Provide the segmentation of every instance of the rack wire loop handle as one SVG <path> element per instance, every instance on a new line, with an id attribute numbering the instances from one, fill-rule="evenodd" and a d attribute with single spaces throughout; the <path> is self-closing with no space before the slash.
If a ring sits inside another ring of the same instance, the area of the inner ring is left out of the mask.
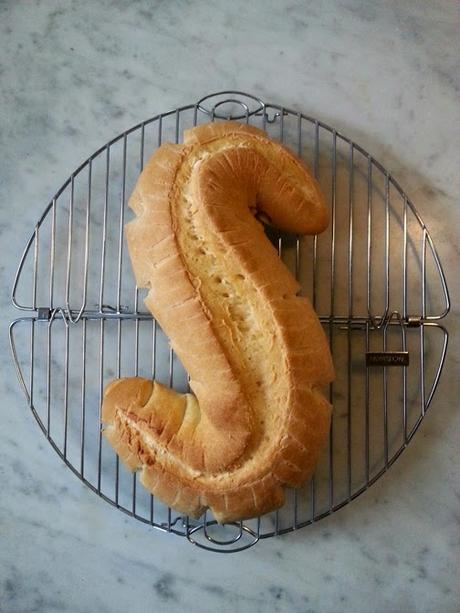
<path id="1" fill-rule="evenodd" d="M 255 96 L 241 92 L 233 91 L 225 91 L 215 94 L 210 94 L 200 99 L 196 104 L 197 109 L 214 119 L 235 120 L 240 120 L 265 111 L 265 103 L 259 98 Z M 232 114 L 216 113 L 216 109 L 226 104 L 233 104 L 241 106 L 245 113 L 233 115 Z M 209 108 L 202 103 L 207 101 L 211 101 L 217 97 L 217 101 Z M 232 96 L 236 94 L 241 98 L 231 98 L 218 99 L 224 95 L 228 95 Z M 254 106 L 256 102 L 256 107 L 251 109 L 250 105 Z M 247 98 L 247 102 L 243 101 Z"/>
<path id="2" fill-rule="evenodd" d="M 238 529 L 236 536 L 226 540 L 222 540 L 211 537 L 207 531 L 207 527 L 217 525 L 216 520 L 204 521 L 198 525 L 192 528 L 188 527 L 186 534 L 188 541 L 197 547 L 216 552 L 223 553 L 237 553 L 255 545 L 260 539 L 258 532 L 245 525 L 240 522 L 233 522 L 224 526 L 233 526 Z M 204 537 L 208 542 L 200 542 L 198 537 L 201 531 Z M 247 541 L 236 547 L 231 547 L 244 538 Z M 213 547 L 208 544 L 209 542 L 217 547 Z"/>

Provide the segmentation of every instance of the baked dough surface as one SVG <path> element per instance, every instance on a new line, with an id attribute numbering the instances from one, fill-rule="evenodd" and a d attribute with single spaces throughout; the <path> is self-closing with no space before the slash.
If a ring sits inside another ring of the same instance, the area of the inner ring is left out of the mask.
<path id="1" fill-rule="evenodd" d="M 136 378 L 118 379 L 106 387 L 102 411 L 104 435 L 130 470 L 140 470 L 140 483 L 165 503 L 183 513 L 198 517 L 209 507 L 219 523 L 258 516 L 284 504 L 284 486 L 300 487 L 311 475 L 329 432 L 331 407 L 319 389 L 333 380 L 333 367 L 326 336 L 308 299 L 296 295 L 300 288 L 272 247 L 254 213 L 262 214 L 283 231 L 315 235 L 328 225 L 327 209 L 317 182 L 294 155 L 256 128 L 232 122 L 206 124 L 185 132 L 184 145 L 162 144 L 145 166 L 129 202 L 137 217 L 126 225 L 128 247 L 138 287 L 150 288 L 145 303 L 163 329 L 190 376 L 191 394 L 180 394 L 148 379 Z"/>

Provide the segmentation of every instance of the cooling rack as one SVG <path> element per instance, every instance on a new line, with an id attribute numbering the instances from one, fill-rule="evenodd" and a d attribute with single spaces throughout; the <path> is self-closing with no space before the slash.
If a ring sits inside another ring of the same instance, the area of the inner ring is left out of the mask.
<path id="1" fill-rule="evenodd" d="M 415 208 L 391 173 L 355 142 L 321 121 L 242 92 L 226 91 L 204 97 L 197 102 L 157 115 L 127 130 L 96 151 L 71 174 L 46 207 L 26 245 L 15 276 L 12 293 L 13 305 L 25 313 L 10 325 L 10 345 L 19 380 L 33 414 L 46 438 L 73 473 L 101 498 L 132 517 L 161 530 L 183 536 L 195 545 L 216 551 L 241 551 L 262 539 L 300 529 L 340 509 L 369 488 L 392 465 L 414 436 L 433 398 L 445 360 L 449 332 L 439 322 L 449 312 L 449 295 L 444 273 L 430 234 Z M 138 485 L 137 475 L 127 472 L 101 435 L 100 409 L 104 385 L 114 377 L 139 375 L 154 378 L 180 391 L 187 391 L 187 375 L 160 328 L 142 304 L 145 292 L 135 286 L 124 242 L 124 224 L 131 216 L 126 202 L 146 159 L 164 142 L 181 142 L 184 128 L 215 120 L 240 120 L 260 127 L 301 156 L 317 177 L 329 203 L 331 220 L 328 230 L 318 237 L 297 237 L 267 229 L 267 234 L 315 307 L 329 339 L 338 377 L 327 390 L 334 409 L 329 441 L 312 480 L 300 490 L 288 490 L 284 508 L 256 519 L 219 527 L 209 512 L 197 521 L 181 515 L 162 504 Z"/>

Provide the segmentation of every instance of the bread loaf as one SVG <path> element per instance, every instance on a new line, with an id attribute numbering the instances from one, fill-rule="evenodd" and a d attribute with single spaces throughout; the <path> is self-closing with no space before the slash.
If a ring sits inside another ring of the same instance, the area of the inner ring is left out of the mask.
<path id="1" fill-rule="evenodd" d="M 256 128 L 232 122 L 206 124 L 186 131 L 184 145 L 164 144 L 154 153 L 142 172 L 129 202 L 137 217 L 126 225 L 128 247 L 138 287 L 149 288 L 145 303 L 163 329 L 190 376 L 191 394 L 180 394 L 156 382 L 140 378 L 117 379 L 106 388 L 102 410 L 104 435 L 129 469 L 140 470 L 140 483 L 165 503 L 183 513 L 197 518 L 209 507 L 219 523 L 257 516 L 283 505 L 285 486 L 299 487 L 311 475 L 329 431 L 331 407 L 319 389 L 333 379 L 333 367 L 326 337 L 308 299 L 296 295 L 301 288 L 278 257 L 255 214 L 259 213 L 281 230 L 303 234 L 320 233 L 328 224 L 327 208 L 317 182 L 295 156 Z"/>

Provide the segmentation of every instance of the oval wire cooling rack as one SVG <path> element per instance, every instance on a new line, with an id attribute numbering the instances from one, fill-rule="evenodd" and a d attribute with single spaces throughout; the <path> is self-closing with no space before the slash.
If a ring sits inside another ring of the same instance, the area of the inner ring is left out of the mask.
<path id="1" fill-rule="evenodd" d="M 395 461 L 413 437 L 432 401 L 446 356 L 448 333 L 439 322 L 449 311 L 449 295 L 443 271 L 429 232 L 410 200 L 390 173 L 361 147 L 321 121 L 241 92 L 229 91 L 207 96 L 195 103 L 156 116 L 135 126 L 100 148 L 76 169 L 53 197 L 28 240 L 15 277 L 12 295 L 13 305 L 26 313 L 10 325 L 10 342 L 17 373 L 31 410 L 44 434 L 61 459 L 96 494 L 129 515 L 159 529 L 187 537 L 193 544 L 215 551 L 241 551 L 261 539 L 300 529 L 340 509 L 371 486 Z M 267 234 L 313 304 L 329 338 L 337 375 L 328 392 L 334 409 L 329 441 L 312 481 L 299 490 L 287 490 L 284 508 L 256 519 L 219 527 L 208 511 L 199 521 L 183 516 L 154 499 L 120 463 L 114 451 L 101 437 L 100 409 L 104 385 L 114 377 L 137 375 L 156 379 L 181 391 L 187 391 L 187 375 L 159 326 L 143 306 L 144 291 L 136 287 L 124 241 L 124 225 L 131 215 L 126 202 L 146 159 L 164 142 L 180 142 L 185 128 L 217 119 L 244 121 L 261 128 L 301 156 L 319 180 L 330 206 L 331 224 L 319 237 L 298 237 L 267 229 Z"/>

